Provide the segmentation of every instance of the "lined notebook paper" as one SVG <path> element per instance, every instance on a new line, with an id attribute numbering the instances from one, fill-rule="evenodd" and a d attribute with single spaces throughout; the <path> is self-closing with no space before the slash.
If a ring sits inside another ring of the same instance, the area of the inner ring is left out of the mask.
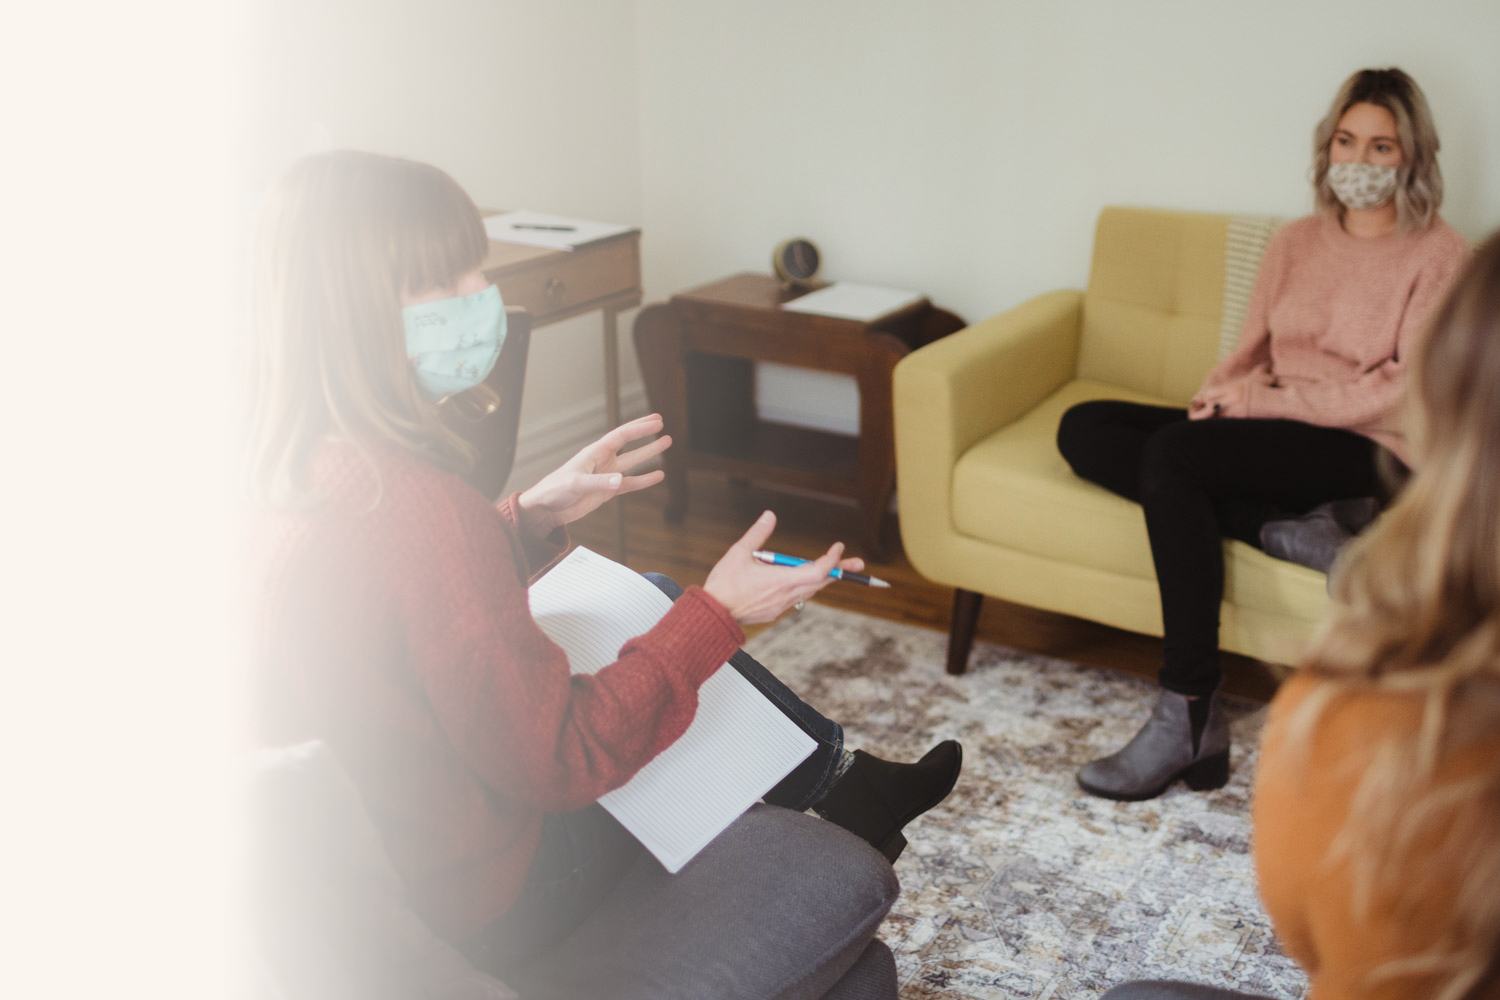
<path id="1" fill-rule="evenodd" d="M 674 873 L 811 753 L 817 744 L 731 666 L 720 669 L 700 687 L 698 711 L 687 732 L 622 787 L 601 797 L 600 803 L 649 849 L 666 869 Z M 546 634 L 567 652 L 573 673 L 595 673 L 616 659 L 624 642 L 647 631 L 671 608 L 671 600 L 637 572 L 580 546 L 529 588 L 531 614 Z"/>

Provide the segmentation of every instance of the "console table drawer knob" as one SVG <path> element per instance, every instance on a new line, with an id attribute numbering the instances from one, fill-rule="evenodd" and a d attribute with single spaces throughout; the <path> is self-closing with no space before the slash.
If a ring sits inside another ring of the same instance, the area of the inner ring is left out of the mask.
<path id="1" fill-rule="evenodd" d="M 560 278 L 552 277 L 548 281 L 545 287 L 544 292 L 549 301 L 555 304 L 560 303 L 566 294 L 566 285 Z"/>

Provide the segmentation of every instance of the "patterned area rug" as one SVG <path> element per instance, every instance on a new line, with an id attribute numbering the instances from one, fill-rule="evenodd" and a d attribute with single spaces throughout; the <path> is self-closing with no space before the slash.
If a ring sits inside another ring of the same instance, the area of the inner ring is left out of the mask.
<path id="1" fill-rule="evenodd" d="M 1303 998 L 1307 980 L 1276 943 L 1258 898 L 1249 847 L 1249 798 L 1263 706 L 1226 699 L 1233 726 L 1234 752 L 1232 781 L 1217 793 L 1191 793 L 1180 783 L 1157 801 L 1115 804 L 1079 792 L 1073 774 L 1086 761 L 1123 745 L 1155 703 L 1153 686 L 1136 678 L 978 643 L 967 675 L 952 678 L 943 671 L 945 634 L 814 605 L 756 636 L 747 647 L 814 706 L 845 725 L 848 744 L 892 759 L 914 760 L 939 738 L 956 737 L 965 745 L 965 768 L 956 790 L 944 803 L 906 829 L 910 844 L 896 867 L 904 890 L 880 935 L 895 952 L 905 1000 L 1084 1000 L 1128 979 L 1182 979 L 1286 998 Z"/>

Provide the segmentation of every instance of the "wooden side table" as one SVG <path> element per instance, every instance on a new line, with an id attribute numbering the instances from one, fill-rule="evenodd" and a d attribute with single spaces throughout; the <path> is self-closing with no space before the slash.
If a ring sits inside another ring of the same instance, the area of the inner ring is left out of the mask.
<path id="1" fill-rule="evenodd" d="M 664 456 L 670 522 L 682 519 L 688 506 L 687 471 L 696 467 L 855 499 L 866 556 L 881 562 L 889 557 L 880 529 L 895 483 L 891 388 L 893 367 L 908 352 L 965 326 L 959 317 L 924 300 L 870 322 L 784 311 L 779 307 L 804 292 L 787 290 L 769 275 L 741 274 L 674 295 L 669 302 L 647 306 L 636 318 L 634 336 L 648 395 L 676 443 Z M 860 434 L 854 437 L 758 419 L 755 408 L 754 361 L 772 362 L 855 376 L 860 396 Z"/>
<path id="2" fill-rule="evenodd" d="M 640 230 L 633 230 L 568 251 L 492 241 L 481 269 L 488 280 L 496 284 L 506 305 L 524 308 L 532 314 L 532 329 L 594 311 L 602 311 L 605 406 L 608 430 L 620 424 L 617 317 L 620 312 L 641 304 Z M 614 503 L 616 559 L 623 562 L 626 555 L 623 504 Z M 499 214 L 496 210 L 483 210 L 484 216 Z"/>

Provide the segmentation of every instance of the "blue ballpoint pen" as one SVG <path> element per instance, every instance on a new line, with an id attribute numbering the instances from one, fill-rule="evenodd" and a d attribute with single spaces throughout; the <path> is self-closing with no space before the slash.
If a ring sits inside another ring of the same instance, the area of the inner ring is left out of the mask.
<path id="1" fill-rule="evenodd" d="M 873 587 L 886 588 L 892 586 L 888 582 L 869 575 L 844 571 L 837 566 L 829 572 L 829 577 Z M 751 553 L 757 561 L 773 565 L 794 566 L 804 565 L 812 560 L 800 558 L 763 550 L 758 550 Z"/>

